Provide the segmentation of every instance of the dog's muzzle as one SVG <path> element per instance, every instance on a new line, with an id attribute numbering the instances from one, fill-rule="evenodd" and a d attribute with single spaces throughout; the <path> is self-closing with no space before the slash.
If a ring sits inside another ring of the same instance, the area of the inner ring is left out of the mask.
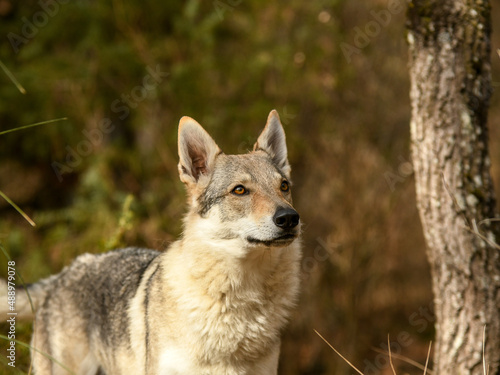
<path id="1" fill-rule="evenodd" d="M 269 247 L 274 246 L 287 246 L 298 237 L 299 232 L 296 228 L 300 221 L 300 216 L 295 210 L 289 207 L 279 207 L 276 211 L 273 217 L 273 221 L 276 226 L 281 229 L 275 238 L 267 239 L 260 239 L 253 237 L 247 237 L 247 241 L 254 244 L 262 244 Z"/>

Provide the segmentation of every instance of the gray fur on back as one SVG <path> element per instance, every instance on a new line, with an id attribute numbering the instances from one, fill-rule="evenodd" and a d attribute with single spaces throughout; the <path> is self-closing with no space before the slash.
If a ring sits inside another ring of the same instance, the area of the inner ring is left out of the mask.
<path id="1" fill-rule="evenodd" d="M 112 347 L 112 342 L 126 343 L 129 347 L 130 341 L 128 329 L 129 325 L 127 313 L 128 305 L 138 288 L 143 274 L 152 261 L 156 259 L 160 252 L 148 249 L 132 248 L 125 248 L 98 255 L 84 254 L 76 258 L 74 262 L 60 273 L 59 277 L 52 280 L 49 286 L 51 292 L 47 293 L 48 297 L 44 304 L 45 306 L 62 304 L 75 306 L 83 321 L 87 322 L 86 329 L 90 338 L 98 336 L 100 341 L 106 346 Z"/>

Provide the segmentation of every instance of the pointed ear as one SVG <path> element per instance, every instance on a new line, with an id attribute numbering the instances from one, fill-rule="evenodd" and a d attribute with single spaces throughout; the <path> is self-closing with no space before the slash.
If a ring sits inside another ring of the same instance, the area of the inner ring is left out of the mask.
<path id="1" fill-rule="evenodd" d="M 178 167 L 181 181 L 185 183 L 197 183 L 201 176 L 207 175 L 212 171 L 216 157 L 221 151 L 215 142 L 207 132 L 202 128 L 200 124 L 190 117 L 185 116 L 179 121 L 178 142 L 179 163 Z"/>
<path id="2" fill-rule="evenodd" d="M 254 146 L 254 151 L 262 150 L 269 154 L 269 155 L 278 168 L 284 172 L 288 177 L 291 170 L 287 157 L 287 150 L 285 133 L 280 121 L 279 116 L 276 110 L 272 110 L 269 115 L 265 127 Z"/>

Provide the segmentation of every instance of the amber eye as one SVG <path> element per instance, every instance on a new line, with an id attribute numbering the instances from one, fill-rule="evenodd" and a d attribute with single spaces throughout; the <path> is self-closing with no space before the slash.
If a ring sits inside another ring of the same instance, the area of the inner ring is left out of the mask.
<path id="1" fill-rule="evenodd" d="M 286 181 L 282 181 L 280 188 L 280 190 L 284 192 L 288 192 L 290 190 L 289 183 L 285 180 Z"/>
<path id="2" fill-rule="evenodd" d="M 248 191 L 244 186 L 240 185 L 237 185 L 232 191 L 233 194 L 238 195 L 243 195 L 249 192 Z"/>

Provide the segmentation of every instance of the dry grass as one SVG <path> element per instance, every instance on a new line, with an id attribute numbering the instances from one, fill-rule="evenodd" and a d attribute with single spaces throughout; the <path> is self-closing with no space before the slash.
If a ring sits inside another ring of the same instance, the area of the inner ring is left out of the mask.
<path id="1" fill-rule="evenodd" d="M 393 358 L 401 360 L 407 363 L 412 365 L 417 368 L 423 370 L 423 375 L 433 375 L 432 371 L 428 369 L 428 366 L 431 352 L 432 344 L 432 340 L 429 345 L 426 361 L 424 366 L 410 359 L 403 356 L 397 354 L 393 354 L 391 351 L 390 339 L 388 334 L 388 352 L 377 349 L 375 351 L 388 355 L 391 368 L 394 375 L 398 375 L 396 371 L 393 364 Z M 313 330 L 335 353 L 341 357 L 344 361 L 360 375 L 365 375 L 349 361 L 331 344 L 316 330 Z M 485 355 L 486 326 L 484 326 L 482 345 L 483 357 L 482 355 L 483 365 L 483 375 L 489 375 L 489 365 L 487 365 Z"/>

